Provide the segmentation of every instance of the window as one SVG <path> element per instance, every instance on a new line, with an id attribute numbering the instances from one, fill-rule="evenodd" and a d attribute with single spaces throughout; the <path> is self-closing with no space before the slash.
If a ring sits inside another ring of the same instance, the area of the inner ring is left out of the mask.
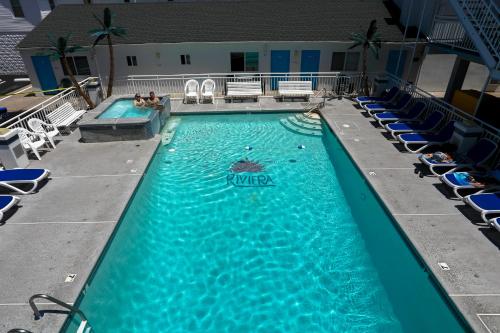
<path id="1" fill-rule="evenodd" d="M 91 75 L 90 67 L 86 56 L 76 56 L 72 57 L 66 57 L 69 66 L 71 71 L 74 75 L 83 75 L 81 76 L 87 75 L 85 76 Z M 70 75 L 67 71 L 61 59 L 61 64 L 63 71 L 64 75 Z"/>
<path id="2" fill-rule="evenodd" d="M 181 60 L 181 64 L 184 65 L 190 65 L 191 63 L 190 59 L 190 55 L 188 54 L 184 55 L 182 55 L 180 56 Z"/>
<path id="3" fill-rule="evenodd" d="M 22 18 L 25 17 L 22 7 L 20 3 L 20 0 L 10 0 L 10 2 L 12 10 L 14 17 L 18 17 Z"/>
<path id="4" fill-rule="evenodd" d="M 130 66 L 137 66 L 137 60 L 136 56 L 128 56 L 126 57 L 127 61 L 127 65 Z"/>
<path id="5" fill-rule="evenodd" d="M 129 0 L 124 0 L 124 3 L 129 3 L 131 1 Z"/>
<path id="6" fill-rule="evenodd" d="M 49 1 L 49 5 L 52 11 L 56 6 L 54 0 L 49 0 L 48 3 Z"/>
<path id="7" fill-rule="evenodd" d="M 259 57 L 258 52 L 231 52 L 231 72 L 249 72 L 258 71 Z"/>
<path id="8" fill-rule="evenodd" d="M 332 54 L 331 71 L 354 71 L 358 70 L 358 66 L 359 62 L 360 54 L 359 52 L 333 52 Z"/>

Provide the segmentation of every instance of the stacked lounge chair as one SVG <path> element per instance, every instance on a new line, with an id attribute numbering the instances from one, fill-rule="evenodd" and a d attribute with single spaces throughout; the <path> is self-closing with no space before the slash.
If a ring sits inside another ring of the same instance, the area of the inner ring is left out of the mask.
<path id="1" fill-rule="evenodd" d="M 482 193 L 469 195 L 463 198 L 464 202 L 480 213 L 483 220 L 488 223 L 494 227 L 498 226 L 498 217 L 491 218 L 487 215 L 496 214 L 500 214 L 500 192 L 496 192 L 492 193 Z"/>

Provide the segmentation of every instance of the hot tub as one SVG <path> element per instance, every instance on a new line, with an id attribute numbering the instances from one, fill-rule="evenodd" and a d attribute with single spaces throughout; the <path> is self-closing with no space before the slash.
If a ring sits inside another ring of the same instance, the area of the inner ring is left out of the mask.
<path id="1" fill-rule="evenodd" d="M 143 108 L 136 108 L 133 104 L 133 98 L 121 97 L 111 97 L 101 104 L 95 109 L 88 113 L 87 117 L 79 123 L 82 141 L 85 142 L 100 142 L 149 139 L 153 137 L 157 134 L 165 123 L 170 111 L 170 101 L 168 97 L 162 97 L 163 109 Z"/>

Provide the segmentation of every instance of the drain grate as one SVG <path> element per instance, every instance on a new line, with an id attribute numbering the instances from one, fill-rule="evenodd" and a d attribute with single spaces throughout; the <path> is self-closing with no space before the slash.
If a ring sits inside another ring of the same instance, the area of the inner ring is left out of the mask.
<path id="1" fill-rule="evenodd" d="M 66 283 L 70 283 L 74 281 L 77 275 L 78 274 L 72 273 L 69 274 L 68 273 L 64 281 Z"/>
<path id="2" fill-rule="evenodd" d="M 439 265 L 441 269 L 446 271 L 450 270 L 450 268 L 448 264 L 444 262 L 439 262 L 438 265 Z"/>

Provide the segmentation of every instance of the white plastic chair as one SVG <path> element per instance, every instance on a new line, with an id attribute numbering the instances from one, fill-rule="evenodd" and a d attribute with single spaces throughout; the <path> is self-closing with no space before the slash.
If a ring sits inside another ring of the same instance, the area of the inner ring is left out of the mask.
<path id="1" fill-rule="evenodd" d="M 58 135 L 60 134 L 60 133 L 56 126 L 47 123 L 37 118 L 32 118 L 28 120 L 28 125 L 33 132 L 44 135 L 53 148 L 56 148 L 56 146 L 53 138 Z"/>
<path id="2" fill-rule="evenodd" d="M 198 105 L 199 101 L 199 83 L 195 80 L 191 79 L 186 82 L 184 90 L 184 101 L 182 102 L 186 103 L 189 99 L 194 99 Z"/>
<path id="3" fill-rule="evenodd" d="M 38 149 L 44 146 L 46 142 L 44 135 L 38 133 L 30 132 L 29 130 L 22 128 L 16 128 L 17 132 L 24 149 L 28 149 L 32 150 L 36 157 L 41 161 L 41 157 Z"/>
<path id="4" fill-rule="evenodd" d="M 215 96 L 214 98 L 216 85 L 215 82 L 211 79 L 207 79 L 205 80 L 204 80 L 201 86 L 201 98 L 202 100 L 206 99 L 210 99 L 212 103 L 213 104 L 214 104 Z"/>

